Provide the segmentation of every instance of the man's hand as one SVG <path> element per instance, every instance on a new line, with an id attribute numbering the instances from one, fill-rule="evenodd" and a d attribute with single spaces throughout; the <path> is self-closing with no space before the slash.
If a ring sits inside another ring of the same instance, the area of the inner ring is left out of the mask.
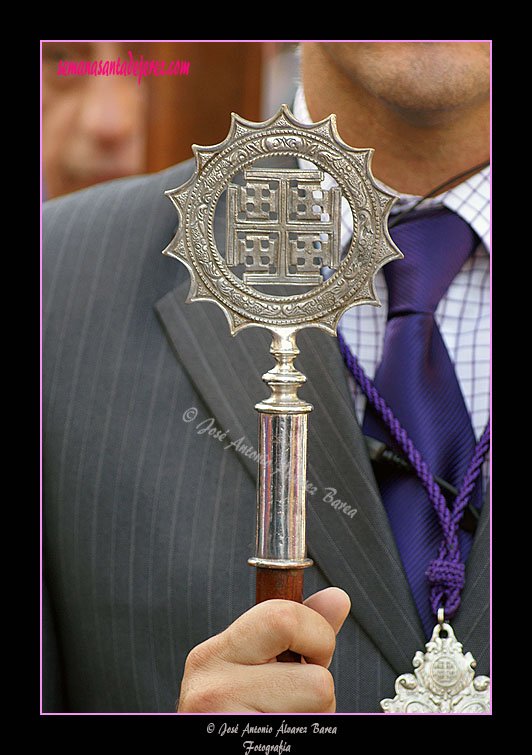
<path id="1" fill-rule="evenodd" d="M 287 600 L 270 600 L 256 605 L 241 616 L 224 631 L 195 647 L 187 657 L 177 712 L 182 713 L 319 713 L 334 713 L 336 708 L 334 681 L 328 669 L 335 648 L 336 636 L 350 610 L 350 600 L 346 593 L 338 588 L 328 588 L 309 597 L 303 605 Z M 300 654 L 304 660 L 301 664 L 276 662 L 276 656 L 288 649 Z"/>

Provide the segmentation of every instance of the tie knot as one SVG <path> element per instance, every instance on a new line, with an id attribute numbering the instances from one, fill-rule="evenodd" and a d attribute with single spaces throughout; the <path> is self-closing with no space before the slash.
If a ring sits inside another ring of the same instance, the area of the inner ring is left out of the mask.
<path id="1" fill-rule="evenodd" d="M 424 312 L 433 314 L 439 302 L 473 250 L 476 244 L 477 236 L 466 221 L 447 208 L 439 208 L 417 213 L 390 230 L 391 237 L 404 255 L 404 259 L 390 262 L 383 268 L 389 292 L 389 317 L 410 312 Z"/>

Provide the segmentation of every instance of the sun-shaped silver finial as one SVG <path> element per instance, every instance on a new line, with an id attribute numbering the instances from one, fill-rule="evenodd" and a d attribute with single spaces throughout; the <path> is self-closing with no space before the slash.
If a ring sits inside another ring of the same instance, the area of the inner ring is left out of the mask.
<path id="1" fill-rule="evenodd" d="M 196 163 L 195 172 L 183 186 L 166 192 L 180 214 L 178 232 L 163 253 L 181 260 L 191 272 L 191 284 L 188 301 L 206 300 L 217 303 L 224 310 L 233 335 L 244 327 L 290 328 L 293 332 L 305 327 L 318 327 L 335 336 L 339 319 L 348 308 L 358 304 L 379 304 L 374 283 L 375 274 L 384 264 L 403 256 L 388 235 L 387 220 L 396 196 L 379 187 L 371 172 L 372 149 L 356 149 L 345 144 L 338 134 L 334 115 L 310 126 L 299 122 L 284 104 L 273 117 L 261 123 L 250 122 L 233 113 L 228 137 L 220 144 L 206 147 L 193 146 Z M 341 198 L 348 203 L 353 219 L 353 237 L 343 255 L 340 244 Z M 214 218 L 219 199 L 225 191 L 226 195 L 226 238 L 223 252 L 218 246 L 214 231 Z M 274 157 L 291 157 L 312 164 L 313 169 L 272 168 L 260 161 Z M 301 287 L 294 293 L 280 296 L 274 286 Z M 323 176 L 329 177 L 330 188 L 323 188 Z M 328 268 L 329 276 L 325 279 L 321 272 Z"/>

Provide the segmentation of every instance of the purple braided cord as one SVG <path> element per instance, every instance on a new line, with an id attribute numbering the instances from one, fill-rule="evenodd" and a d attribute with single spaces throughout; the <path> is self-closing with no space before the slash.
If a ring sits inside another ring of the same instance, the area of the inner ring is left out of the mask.
<path id="1" fill-rule="evenodd" d="M 442 529 L 442 540 L 437 558 L 430 563 L 426 575 L 432 587 L 430 596 L 431 606 L 435 615 L 443 604 L 446 617 L 450 619 L 454 616 L 460 604 L 460 594 L 465 582 L 465 569 L 460 559 L 457 531 L 458 526 L 475 485 L 490 444 L 490 425 L 489 421 L 482 435 L 465 475 L 459 492 L 450 510 L 438 484 L 434 479 L 429 468 L 404 429 L 364 371 L 338 331 L 338 340 L 344 361 L 370 403 L 381 417 L 408 459 L 426 491 L 433 505 Z"/>
<path id="2" fill-rule="evenodd" d="M 438 558 L 431 562 L 427 571 L 427 577 L 433 586 L 430 597 L 432 610 L 436 614 L 440 605 L 445 602 L 445 613 L 450 618 L 454 616 L 460 604 L 460 593 L 465 581 L 465 567 L 460 561 L 460 555 L 458 547 L 449 547 L 445 537 L 440 545 Z M 462 482 L 459 493 L 454 501 L 451 518 L 452 542 L 457 544 L 457 529 L 467 503 L 475 485 L 490 444 L 490 425 L 489 420 L 476 448 L 475 452 Z"/>

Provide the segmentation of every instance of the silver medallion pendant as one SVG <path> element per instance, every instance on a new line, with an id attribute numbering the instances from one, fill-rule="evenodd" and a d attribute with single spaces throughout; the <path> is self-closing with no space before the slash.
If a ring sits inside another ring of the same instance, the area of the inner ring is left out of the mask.
<path id="1" fill-rule="evenodd" d="M 463 654 L 461 643 L 457 641 L 451 626 L 440 620 L 433 630 L 431 639 L 426 645 L 426 653 L 418 651 L 413 660 L 414 674 L 407 673 L 398 677 L 395 683 L 396 697 L 382 700 L 380 704 L 385 713 L 451 713 L 474 714 L 490 712 L 490 679 L 486 676 L 475 676 L 474 670 L 476 662 L 470 652 Z"/>

